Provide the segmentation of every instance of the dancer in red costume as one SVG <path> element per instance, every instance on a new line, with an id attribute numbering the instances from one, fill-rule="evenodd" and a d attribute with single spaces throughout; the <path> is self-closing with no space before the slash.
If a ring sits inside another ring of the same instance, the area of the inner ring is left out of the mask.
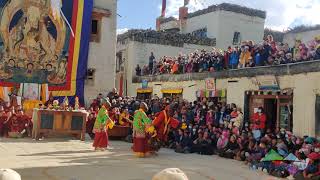
<path id="1" fill-rule="evenodd" d="M 174 113 L 173 108 L 174 107 L 171 105 L 166 106 L 165 110 L 161 111 L 156 117 L 153 121 L 152 123 L 155 128 L 156 132 L 156 136 L 155 134 L 150 140 L 150 144 L 151 142 L 154 151 L 158 151 L 160 149 L 161 145 L 167 142 L 168 134 L 170 130 L 170 128 L 178 128 L 178 127 L 180 123 L 178 120 L 172 117 Z"/>

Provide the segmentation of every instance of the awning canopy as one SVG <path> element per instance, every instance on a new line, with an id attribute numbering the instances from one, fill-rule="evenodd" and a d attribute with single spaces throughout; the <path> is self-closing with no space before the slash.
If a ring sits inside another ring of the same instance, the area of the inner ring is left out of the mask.
<path id="1" fill-rule="evenodd" d="M 152 93 L 153 92 L 153 88 L 138 88 L 137 91 L 137 93 Z"/>
<path id="2" fill-rule="evenodd" d="M 196 91 L 196 97 L 200 98 L 201 97 L 222 97 L 222 98 L 226 97 L 226 90 L 203 90 L 205 89 Z"/>
<path id="3" fill-rule="evenodd" d="M 162 89 L 161 92 L 167 94 L 180 94 L 184 91 L 183 90 L 182 88 L 177 88 L 173 89 Z"/>

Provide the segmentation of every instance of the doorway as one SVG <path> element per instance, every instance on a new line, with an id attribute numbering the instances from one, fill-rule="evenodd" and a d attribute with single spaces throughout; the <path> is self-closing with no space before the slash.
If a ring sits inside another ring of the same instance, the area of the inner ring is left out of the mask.
<path id="1" fill-rule="evenodd" d="M 291 95 L 279 94 L 280 93 L 275 94 L 271 94 L 267 93 L 264 91 L 258 91 L 258 93 L 252 93 L 254 94 L 246 93 L 246 98 L 244 99 L 249 99 L 247 104 L 246 102 L 245 105 L 245 112 L 247 119 L 250 123 L 251 118 L 255 112 L 256 108 L 262 107 L 267 118 L 266 124 L 266 128 L 273 130 L 282 128 L 289 131 L 292 131 L 293 124 L 292 122 L 293 118 L 292 113 L 293 108 L 292 103 L 293 97 L 292 93 Z"/>
<path id="2" fill-rule="evenodd" d="M 266 127 L 268 129 L 276 129 L 277 119 L 277 100 L 275 99 L 265 99 L 264 102 L 264 110 L 267 118 Z"/>

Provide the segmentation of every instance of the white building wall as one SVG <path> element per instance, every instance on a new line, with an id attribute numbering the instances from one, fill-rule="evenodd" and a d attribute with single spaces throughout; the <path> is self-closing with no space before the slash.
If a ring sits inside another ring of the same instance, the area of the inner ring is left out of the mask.
<path id="1" fill-rule="evenodd" d="M 295 44 L 295 39 L 297 38 L 302 40 L 302 42 L 307 43 L 312 40 L 314 40 L 315 37 L 320 35 L 320 28 L 319 30 L 309 31 L 302 32 L 298 33 L 286 33 L 284 36 L 283 42 L 288 43 L 290 47 L 293 47 Z"/>
<path id="2" fill-rule="evenodd" d="M 89 103 L 91 99 L 95 98 L 98 93 L 106 93 L 111 90 L 115 85 L 115 67 L 116 41 L 116 37 L 117 1 L 115 0 L 94 0 L 94 7 L 98 8 L 107 9 L 111 11 L 111 17 L 103 17 L 101 24 L 101 37 L 100 42 L 90 42 L 90 45 L 88 61 L 88 68 L 92 68 L 96 70 L 95 75 L 94 82 L 86 82 L 85 87 L 85 99 L 86 103 Z"/>
<path id="3" fill-rule="evenodd" d="M 181 32 L 185 34 L 188 33 L 192 33 L 192 32 L 203 28 L 207 28 L 207 36 L 210 38 L 216 38 L 217 42 L 217 47 L 220 48 L 225 49 L 229 46 L 232 46 L 233 40 L 234 32 L 240 32 L 241 36 L 241 40 L 252 40 L 255 42 L 261 42 L 263 38 L 264 34 L 264 29 L 265 19 L 258 17 L 249 16 L 242 14 L 232 12 L 228 11 L 215 11 L 190 18 L 188 18 L 185 27 L 182 28 Z"/>
<path id="4" fill-rule="evenodd" d="M 264 34 L 264 28 L 265 20 L 262 18 L 251 16 L 249 16 L 237 13 L 226 11 L 220 11 L 219 16 L 219 22 L 217 26 L 219 27 L 217 39 L 217 47 L 225 49 L 229 46 L 232 46 L 234 34 L 236 32 L 240 32 L 241 41 L 250 40 L 252 40 L 257 43 L 262 42 Z"/>
<path id="5" fill-rule="evenodd" d="M 185 27 L 182 28 L 181 31 L 183 34 L 192 33 L 192 32 L 200 29 L 207 28 L 207 37 L 212 38 L 217 38 L 218 40 L 219 34 L 219 29 L 218 24 L 220 19 L 219 18 L 219 11 L 215 11 L 213 12 L 212 12 L 198 16 L 192 17 L 193 18 L 188 18 L 186 23 Z"/>
<path id="6" fill-rule="evenodd" d="M 179 21 L 168 21 L 170 22 L 161 23 L 160 26 L 160 30 L 164 30 L 168 29 L 179 28 Z"/>

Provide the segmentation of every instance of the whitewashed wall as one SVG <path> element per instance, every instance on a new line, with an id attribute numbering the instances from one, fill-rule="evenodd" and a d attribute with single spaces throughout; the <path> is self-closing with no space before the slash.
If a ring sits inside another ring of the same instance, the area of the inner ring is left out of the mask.
<path id="1" fill-rule="evenodd" d="M 256 42 L 261 42 L 263 38 L 264 33 L 264 29 L 265 19 L 232 12 L 228 11 L 215 11 L 209 13 L 187 19 L 187 22 L 185 26 L 181 31 L 183 33 L 191 33 L 196 30 L 204 28 L 207 28 L 207 36 L 210 38 L 216 38 L 217 42 L 217 47 L 224 49 L 233 44 L 233 40 L 234 32 L 240 32 L 242 40 L 252 40 Z"/>
<path id="2" fill-rule="evenodd" d="M 283 42 L 284 42 L 288 43 L 290 47 L 293 47 L 295 44 L 295 39 L 297 38 L 302 40 L 302 42 L 306 43 L 312 40 L 314 40 L 315 37 L 320 35 L 320 28 L 319 30 L 309 31 L 302 32 L 298 33 L 288 33 L 284 35 L 284 37 Z"/>
<path id="3" fill-rule="evenodd" d="M 116 34 L 117 20 L 116 22 L 117 16 L 117 0 L 94 0 L 94 7 L 111 10 L 111 17 L 105 17 L 102 19 L 101 32 L 101 37 L 100 42 L 96 43 L 97 42 L 91 42 L 90 45 L 88 63 L 88 68 L 92 68 L 96 69 L 94 82 L 90 83 L 86 82 L 85 89 L 85 99 L 87 104 L 91 99 L 96 97 L 98 93 L 106 93 L 111 90 L 115 87 L 115 68 L 116 64 L 115 60 L 116 48 Z"/>
<path id="4" fill-rule="evenodd" d="M 228 47 L 228 46 L 232 46 L 234 34 L 234 32 L 240 32 L 240 36 L 242 41 L 247 40 L 252 40 L 257 43 L 262 42 L 264 34 L 264 28 L 265 20 L 262 18 L 244 15 L 242 14 L 226 11 L 220 11 L 219 16 L 219 23 L 218 25 L 219 29 L 219 33 L 217 37 L 217 46 L 224 49 Z"/>

